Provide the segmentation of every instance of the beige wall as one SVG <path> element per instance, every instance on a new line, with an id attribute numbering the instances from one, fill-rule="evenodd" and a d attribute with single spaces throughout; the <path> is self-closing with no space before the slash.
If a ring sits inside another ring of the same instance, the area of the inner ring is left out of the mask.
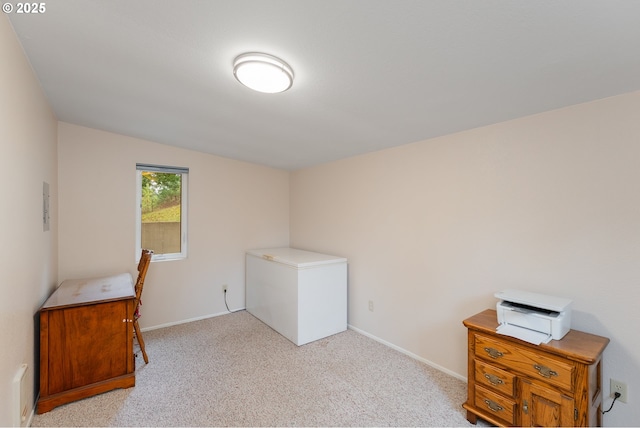
<path id="1" fill-rule="evenodd" d="M 628 382 L 630 397 L 640 390 L 640 340 L 637 332 L 640 318 L 640 92 L 636 92 L 314 167 L 291 173 L 291 246 L 348 257 L 349 261 L 349 321 L 350 325 L 462 377 L 466 377 L 466 335 L 461 320 L 495 304 L 494 291 L 515 287 L 574 299 L 573 327 L 612 338 L 604 358 L 604 390 L 609 395 L 609 377 Z M 636 425 L 640 418 L 640 407 L 636 405 L 619 403 L 605 418 L 606 425 Z M 368 300 L 374 301 L 374 312 L 368 311 Z"/>
<path id="2" fill-rule="evenodd" d="M 231 309 L 244 307 L 244 251 L 251 248 L 286 246 L 289 240 L 289 172 L 232 160 L 61 122 L 59 126 L 60 243 L 59 248 L 59 280 L 124 271 L 136 274 L 135 207 L 136 163 L 189 167 L 188 212 L 188 259 L 177 261 L 155 262 L 150 266 L 143 295 L 141 326 L 147 328 L 170 324 L 226 312 L 221 285 L 228 284 L 228 302 Z"/>
<path id="3" fill-rule="evenodd" d="M 28 396 L 35 397 L 34 386 L 35 365 L 34 338 L 34 317 L 38 309 L 56 284 L 57 276 L 57 191 L 56 119 L 51 111 L 18 41 L 7 18 L 3 13 L 0 17 L 0 171 L 2 171 L 3 183 L 0 193 L 0 234 L 2 242 L 0 252 L 0 426 L 12 426 L 12 380 L 22 363 L 28 364 Z M 43 231 L 42 216 L 42 201 L 43 181 L 50 184 L 50 195 L 51 223 L 49 232 Z"/>

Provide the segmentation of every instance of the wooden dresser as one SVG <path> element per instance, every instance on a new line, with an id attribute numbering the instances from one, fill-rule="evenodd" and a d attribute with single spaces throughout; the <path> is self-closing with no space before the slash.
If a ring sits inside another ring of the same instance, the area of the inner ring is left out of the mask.
<path id="1" fill-rule="evenodd" d="M 104 278 L 73 280 L 64 281 L 40 309 L 40 390 L 36 413 L 44 413 L 60 405 L 118 388 L 127 388 L 135 385 L 135 365 L 133 349 L 133 329 L 132 325 L 135 296 L 131 277 L 128 273 Z"/>
<path id="2" fill-rule="evenodd" d="M 496 333 L 497 315 L 495 310 L 486 310 L 463 321 L 468 330 L 468 400 L 462 405 L 467 411 L 467 419 L 475 425 L 478 417 L 498 426 L 601 426 L 602 382 L 601 356 L 609 342 L 608 338 L 572 330 L 560 340 L 553 340 L 547 344 L 536 345 Z"/>

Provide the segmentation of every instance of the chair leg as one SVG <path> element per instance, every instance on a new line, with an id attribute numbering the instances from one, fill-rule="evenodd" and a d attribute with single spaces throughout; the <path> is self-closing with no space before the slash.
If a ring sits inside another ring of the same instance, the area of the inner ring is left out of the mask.
<path id="1" fill-rule="evenodd" d="M 145 348 L 145 346 L 143 338 L 141 334 L 139 324 L 137 319 L 133 322 L 135 334 L 142 352 L 144 361 L 145 361 L 145 364 L 148 364 L 148 357 Z"/>

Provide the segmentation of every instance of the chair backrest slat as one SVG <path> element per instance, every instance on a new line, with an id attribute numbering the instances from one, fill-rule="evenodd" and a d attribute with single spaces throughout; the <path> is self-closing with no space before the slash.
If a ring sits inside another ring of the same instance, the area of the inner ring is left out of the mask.
<path id="1" fill-rule="evenodd" d="M 138 274 L 135 286 L 135 304 L 136 310 L 140 304 L 140 300 L 142 293 L 144 283 L 153 252 L 152 250 L 143 249 L 138 266 Z"/>

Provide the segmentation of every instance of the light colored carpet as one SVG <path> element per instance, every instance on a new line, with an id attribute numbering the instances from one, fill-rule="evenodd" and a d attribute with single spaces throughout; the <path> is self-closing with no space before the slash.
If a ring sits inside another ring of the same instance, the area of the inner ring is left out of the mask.
<path id="1" fill-rule="evenodd" d="M 351 330 L 298 347 L 245 311 L 143 333 L 150 363 L 145 366 L 140 355 L 136 360 L 136 387 L 113 391 L 59 407 L 47 413 L 33 417 L 33 426 L 470 426 L 461 405 L 466 399 L 466 384 L 369 338 Z"/>

